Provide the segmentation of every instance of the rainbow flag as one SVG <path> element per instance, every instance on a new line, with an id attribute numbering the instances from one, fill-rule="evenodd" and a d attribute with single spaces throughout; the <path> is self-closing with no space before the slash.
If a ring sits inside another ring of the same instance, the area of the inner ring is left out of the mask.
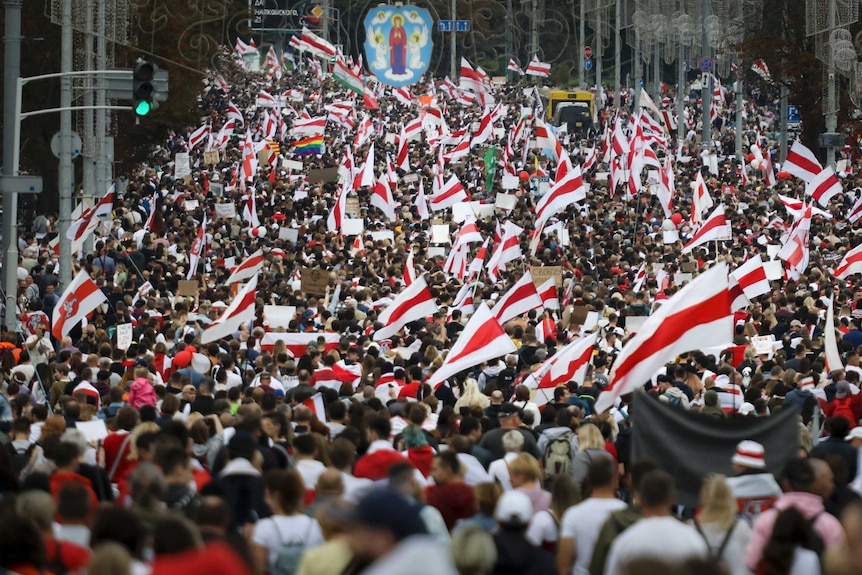
<path id="1" fill-rule="evenodd" d="M 293 145 L 295 155 L 319 154 L 317 155 L 323 154 L 323 135 L 318 135 L 296 141 Z"/>

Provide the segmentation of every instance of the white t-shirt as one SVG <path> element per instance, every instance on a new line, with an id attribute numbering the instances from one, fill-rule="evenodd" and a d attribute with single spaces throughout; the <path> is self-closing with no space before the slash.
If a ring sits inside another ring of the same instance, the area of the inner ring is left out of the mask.
<path id="1" fill-rule="evenodd" d="M 327 470 L 326 466 L 318 460 L 298 460 L 296 463 L 296 470 L 302 477 L 304 484 L 306 490 L 314 490 L 319 476 Z"/>
<path id="2" fill-rule="evenodd" d="M 301 542 L 307 547 L 315 546 L 324 542 L 320 527 L 316 520 L 305 515 L 284 516 L 280 515 L 260 520 L 255 524 L 252 542 L 268 549 L 268 565 L 273 565 L 277 559 L 279 549 L 284 545 L 293 542 Z"/>
<path id="3" fill-rule="evenodd" d="M 589 498 L 570 508 L 564 513 L 560 527 L 560 538 L 574 538 L 577 554 L 572 573 L 576 575 L 589 575 L 589 567 L 594 549 L 600 530 L 612 512 L 626 508 L 626 503 L 618 499 Z"/>
<path id="4" fill-rule="evenodd" d="M 679 563 L 694 558 L 706 559 L 707 555 L 707 546 L 704 540 L 696 530 L 673 517 L 653 517 L 639 520 L 617 537 L 611 545 L 605 569 L 605 575 L 621 575 L 625 566 L 636 559 L 649 558 Z"/>
<path id="5" fill-rule="evenodd" d="M 492 462 L 489 467 L 488 472 L 492 479 L 493 480 L 499 481 L 504 491 L 507 491 L 512 489 L 508 468 L 508 463 L 517 457 L 518 453 L 512 452 L 510 453 L 506 453 L 502 459 L 498 459 Z"/>
<path id="6" fill-rule="evenodd" d="M 550 510 L 544 510 L 533 514 L 526 533 L 526 537 L 529 542 L 536 546 L 542 546 L 545 542 L 552 543 L 556 543 L 559 537 L 559 529 L 556 522 L 553 517 Z"/>

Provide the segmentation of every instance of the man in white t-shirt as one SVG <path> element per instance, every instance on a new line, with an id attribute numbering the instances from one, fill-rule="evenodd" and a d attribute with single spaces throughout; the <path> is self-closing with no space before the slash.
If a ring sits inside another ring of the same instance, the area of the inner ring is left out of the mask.
<path id="1" fill-rule="evenodd" d="M 678 565 L 690 559 L 706 559 L 708 550 L 706 542 L 695 529 L 680 521 L 671 515 L 670 510 L 676 502 L 676 496 L 673 478 L 664 470 L 655 470 L 646 474 L 641 483 L 640 490 L 643 518 L 621 533 L 612 543 L 605 569 L 605 575 L 620 575 L 625 572 L 625 567 L 634 561 L 646 558 L 659 560 L 671 564 Z"/>
<path id="2" fill-rule="evenodd" d="M 612 512 L 626 507 L 626 503 L 614 497 L 618 482 L 615 462 L 609 458 L 597 458 L 590 464 L 587 475 L 593 492 L 589 498 L 567 510 L 560 521 L 560 531 L 557 555 L 558 572 L 562 575 L 589 575 L 589 568 L 593 550 L 600 530 Z"/>

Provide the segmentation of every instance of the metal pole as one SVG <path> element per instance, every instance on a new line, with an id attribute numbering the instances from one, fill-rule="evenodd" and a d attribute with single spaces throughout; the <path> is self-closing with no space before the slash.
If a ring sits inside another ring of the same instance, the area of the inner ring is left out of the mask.
<path id="1" fill-rule="evenodd" d="M 83 164 L 83 191 L 85 196 L 92 196 L 96 195 L 98 145 L 95 141 L 98 137 L 95 127 L 95 110 L 83 110 L 83 132 L 82 136 L 83 146 L 82 152 Z M 86 34 L 84 38 L 84 69 L 94 69 L 94 46 L 96 39 L 93 17 L 94 13 L 94 0 L 86 0 L 85 7 Z M 94 80 L 86 77 L 83 82 L 84 87 L 83 100 L 85 105 L 91 106 L 95 105 Z"/>
<path id="2" fill-rule="evenodd" d="M 621 18 L 621 0 L 616 0 L 615 5 L 615 31 L 614 54 L 614 64 L 615 68 L 614 77 L 615 108 L 619 109 L 621 102 L 621 53 L 622 33 L 620 28 Z"/>
<path id="3" fill-rule="evenodd" d="M 678 64 L 678 79 L 676 99 L 677 125 L 678 155 L 681 155 L 682 150 L 685 138 L 684 99 L 686 94 L 685 52 L 685 45 L 681 42 L 679 43 Z"/>
<path id="4" fill-rule="evenodd" d="M 60 111 L 60 133 L 59 191 L 60 276 L 61 292 L 71 284 L 72 274 L 72 263 L 71 242 L 64 240 L 71 221 L 73 173 L 71 142 L 72 122 L 72 110 Z M 61 73 L 73 72 L 73 40 L 72 17 L 72 0 L 62 0 L 61 39 Z M 62 76 L 60 80 L 61 84 L 60 108 L 70 108 L 72 104 L 72 76 Z"/>
<path id="5" fill-rule="evenodd" d="M 640 50 L 640 40 L 639 35 L 636 30 L 635 33 L 634 62 L 634 95 L 632 113 L 633 113 L 639 109 L 640 96 L 642 73 L 642 64 Z"/>
<path id="6" fill-rule="evenodd" d="M 705 152 L 708 152 L 711 141 L 711 123 L 710 118 L 712 94 L 712 75 L 704 75 L 701 88 L 702 104 L 702 147 Z M 709 32 L 707 24 L 711 9 L 711 5 L 710 0 L 702 0 L 702 38 L 703 54 L 706 58 L 710 56 L 710 43 Z"/>
<path id="7" fill-rule="evenodd" d="M 322 37 L 327 41 L 329 41 L 330 23 L 331 16 L 332 18 L 330 4 L 329 0 L 321 0 L 321 8 L 323 9 L 324 15 L 322 29 Z"/>
<path id="8" fill-rule="evenodd" d="M 837 132 L 837 105 L 836 96 L 835 61 L 833 48 L 830 44 L 829 48 L 828 65 L 828 74 L 827 109 L 825 125 L 827 133 L 831 134 Z M 830 36 L 835 27 L 835 10 L 836 12 L 835 0 L 828 0 L 828 18 L 827 23 Z M 827 165 L 834 168 L 835 164 L 835 146 L 827 146 Z"/>
<path id="9" fill-rule="evenodd" d="M 97 189 L 93 195 L 100 199 L 109 187 L 108 181 L 110 177 L 110 167 L 106 154 L 107 150 L 106 141 L 109 111 L 104 109 L 98 109 L 96 113 L 96 131 L 98 138 L 97 147 L 98 151 L 97 160 Z M 106 16 L 105 1 L 98 2 L 97 23 L 98 31 L 96 57 L 96 69 L 104 71 L 107 67 Z M 101 75 L 97 77 L 96 106 L 105 106 L 107 102 L 106 95 L 106 80 Z"/>
<path id="10" fill-rule="evenodd" d="M 5 0 L 4 72 L 3 145 L 3 160 L 4 174 L 15 176 L 18 172 L 15 130 L 17 119 L 16 99 L 18 79 L 20 74 L 21 16 L 22 0 Z M 18 254 L 16 222 L 17 218 L 17 194 L 3 190 L 3 241 L 4 255 L 3 264 L 6 305 L 5 324 L 8 330 L 13 333 L 16 329 L 17 291 L 17 264 Z"/>
<path id="11" fill-rule="evenodd" d="M 538 0 L 532 0 L 531 5 L 531 50 L 532 54 L 538 56 L 539 43 L 538 38 L 538 21 L 537 8 Z M 537 75 L 534 82 L 539 83 L 539 77 Z"/>
<path id="12" fill-rule="evenodd" d="M 602 10 L 601 6 L 597 6 L 596 13 L 595 55 L 596 61 L 596 105 L 600 107 L 602 106 L 603 85 L 602 84 L 602 64 L 603 48 L 602 50 L 603 39 L 601 34 L 602 18 Z"/>
<path id="13" fill-rule="evenodd" d="M 514 26 L 513 21 L 513 4 L 512 0 L 507 0 L 506 27 L 505 36 L 507 55 L 508 59 L 514 59 L 515 56 L 514 51 L 514 34 L 513 30 Z M 507 61 L 507 81 L 511 81 L 513 79 L 515 72 L 509 70 Z"/>
<path id="14" fill-rule="evenodd" d="M 451 68 L 450 75 L 453 82 L 456 81 L 458 68 L 457 65 L 457 42 L 456 33 L 453 28 L 450 34 L 450 62 Z M 457 13 L 456 0 L 451 0 L 451 15 L 450 17 L 453 23 L 453 27 L 454 29 L 454 22 L 457 18 Z"/>
<path id="15" fill-rule="evenodd" d="M 786 86 L 782 84 L 780 93 L 781 97 L 780 102 L 780 113 L 781 117 L 780 124 L 780 162 L 783 163 L 786 159 L 788 151 L 788 90 Z"/>
<path id="16" fill-rule="evenodd" d="M 579 71 L 579 89 L 583 89 L 585 86 L 585 66 L 584 68 L 585 58 L 583 57 L 586 45 L 585 26 L 585 19 L 586 15 L 585 4 L 587 0 L 580 0 L 580 10 L 579 33 L 580 46 L 579 53 L 581 60 Z"/>
<path id="17" fill-rule="evenodd" d="M 738 160 L 744 163 L 745 159 L 743 149 L 743 133 L 744 129 L 743 122 L 743 96 L 744 84 L 740 73 L 738 76 L 736 86 L 736 122 L 735 145 L 735 153 Z"/>

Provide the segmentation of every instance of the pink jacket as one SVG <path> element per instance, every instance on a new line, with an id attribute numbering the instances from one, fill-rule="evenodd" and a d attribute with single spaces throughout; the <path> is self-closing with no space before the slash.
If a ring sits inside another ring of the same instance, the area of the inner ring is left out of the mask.
<path id="1" fill-rule="evenodd" d="M 826 549 L 844 542 L 846 538 L 843 528 L 838 519 L 824 511 L 824 505 L 820 496 L 804 492 L 788 492 L 778 499 L 773 507 L 763 512 L 755 521 L 752 530 L 752 535 L 746 552 L 745 563 L 749 570 L 756 572 L 764 549 L 771 535 L 776 518 L 781 511 L 790 507 L 796 507 L 806 518 L 810 519 L 817 516 L 814 527 L 820 536 Z"/>
<path id="2" fill-rule="evenodd" d="M 128 402 L 131 406 L 137 409 L 144 405 L 156 405 L 157 399 L 156 393 L 151 383 L 145 378 L 136 378 L 130 387 Z"/>

